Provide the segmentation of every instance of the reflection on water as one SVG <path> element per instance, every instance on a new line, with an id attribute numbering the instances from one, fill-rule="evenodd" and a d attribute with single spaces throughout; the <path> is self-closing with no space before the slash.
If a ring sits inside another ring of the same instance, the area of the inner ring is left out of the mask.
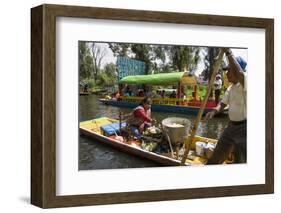
<path id="1" fill-rule="evenodd" d="M 128 168 L 154 167 L 159 165 L 153 162 L 146 160 L 121 152 L 110 147 L 96 142 L 89 138 L 80 135 L 79 148 L 79 170 L 98 169 Z M 129 114 L 132 109 L 107 106 L 99 102 L 99 97 L 95 95 L 91 95 L 87 96 L 79 96 L 79 120 L 82 121 L 89 120 L 100 117 L 104 116 L 114 118 L 118 118 L 120 109 L 123 114 Z M 199 135 L 211 138 L 218 138 L 227 124 L 227 118 L 215 118 L 208 121 L 201 120 L 197 133 Z M 165 118 L 174 116 L 179 117 L 184 117 L 189 119 L 193 124 L 196 117 L 188 115 L 172 113 L 156 112 L 152 112 L 152 117 L 156 119 L 159 123 Z"/>
<path id="2" fill-rule="evenodd" d="M 90 138 L 80 137 L 79 156 L 79 170 L 96 169 L 104 169 L 109 168 L 107 169 L 120 168 L 133 168 L 150 167 L 154 167 L 159 165 L 155 163 L 147 160 L 141 159 L 137 157 L 118 151 L 114 149 L 109 146 L 104 145 L 97 142 L 93 142 Z"/>

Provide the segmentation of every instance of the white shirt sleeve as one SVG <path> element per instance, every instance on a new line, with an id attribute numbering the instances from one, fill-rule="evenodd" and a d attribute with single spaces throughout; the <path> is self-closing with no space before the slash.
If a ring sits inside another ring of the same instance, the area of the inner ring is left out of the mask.
<path id="1" fill-rule="evenodd" d="M 243 90 L 246 91 L 247 91 L 247 73 L 245 72 L 243 72 L 244 76 L 244 86 Z"/>
<path id="2" fill-rule="evenodd" d="M 228 105 L 229 104 L 230 90 L 232 86 L 233 85 L 229 86 L 225 92 L 223 99 L 221 101 L 223 104 Z"/>

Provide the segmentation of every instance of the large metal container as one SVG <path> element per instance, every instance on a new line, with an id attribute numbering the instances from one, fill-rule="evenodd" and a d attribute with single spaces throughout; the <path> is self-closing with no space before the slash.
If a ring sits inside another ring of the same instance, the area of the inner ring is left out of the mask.
<path id="1" fill-rule="evenodd" d="M 173 145 L 174 144 L 183 143 L 183 139 L 188 136 L 191 124 L 191 123 L 188 119 L 179 117 L 170 117 L 163 120 L 162 123 L 164 134 L 168 141 L 169 139 Z"/>

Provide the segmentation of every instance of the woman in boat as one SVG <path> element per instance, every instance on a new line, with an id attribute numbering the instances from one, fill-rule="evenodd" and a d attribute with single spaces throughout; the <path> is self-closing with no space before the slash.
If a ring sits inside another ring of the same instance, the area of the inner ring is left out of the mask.
<path id="1" fill-rule="evenodd" d="M 118 90 L 117 92 L 112 94 L 112 100 L 117 101 L 119 100 L 120 96 L 120 94 Z"/>
<path id="2" fill-rule="evenodd" d="M 142 133 L 146 128 L 150 127 L 153 120 L 151 117 L 151 106 L 152 102 L 151 98 L 147 97 L 145 97 L 141 102 L 138 107 L 135 108 L 129 117 L 126 122 L 132 134 L 140 140 L 142 135 Z"/>

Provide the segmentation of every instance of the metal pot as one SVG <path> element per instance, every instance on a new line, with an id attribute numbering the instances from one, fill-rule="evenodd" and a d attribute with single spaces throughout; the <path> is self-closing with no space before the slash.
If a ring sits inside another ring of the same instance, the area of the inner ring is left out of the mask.
<path id="1" fill-rule="evenodd" d="M 174 144 L 183 143 L 183 139 L 188 136 L 191 124 L 191 123 L 188 119 L 179 117 L 169 117 L 171 118 L 167 118 L 162 121 L 163 130 L 165 134 L 164 134 L 168 141 L 169 139 L 173 145 Z"/>

